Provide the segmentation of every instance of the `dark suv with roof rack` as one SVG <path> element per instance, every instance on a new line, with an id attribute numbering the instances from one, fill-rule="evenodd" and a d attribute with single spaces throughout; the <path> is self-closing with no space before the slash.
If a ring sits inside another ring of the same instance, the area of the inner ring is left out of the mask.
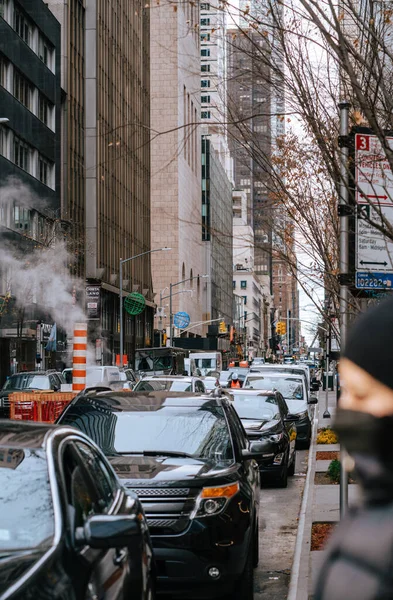
<path id="1" fill-rule="evenodd" d="M 228 594 L 232 600 L 251 600 L 253 596 L 253 568 L 258 564 L 258 515 L 260 479 L 258 465 L 254 459 L 262 456 L 253 452 L 240 420 L 230 401 L 225 397 L 195 396 L 191 394 L 166 391 L 162 392 L 119 393 L 113 392 L 84 394 L 73 400 L 60 417 L 59 422 L 76 427 L 89 435 L 102 449 L 125 486 L 137 493 L 143 505 L 151 533 L 157 568 L 158 591 L 185 598 L 218 598 Z"/>

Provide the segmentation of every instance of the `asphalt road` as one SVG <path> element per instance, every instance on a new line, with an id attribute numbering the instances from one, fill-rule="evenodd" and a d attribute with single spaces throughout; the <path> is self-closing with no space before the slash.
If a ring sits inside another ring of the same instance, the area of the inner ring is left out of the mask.
<path id="1" fill-rule="evenodd" d="M 298 524 L 298 518 L 306 476 L 308 451 L 297 451 L 295 476 L 288 478 L 288 488 L 280 489 L 269 486 L 263 486 L 261 490 L 261 500 L 259 520 L 260 532 L 260 556 L 259 565 L 255 572 L 254 600 L 283 600 L 287 598 Z"/>

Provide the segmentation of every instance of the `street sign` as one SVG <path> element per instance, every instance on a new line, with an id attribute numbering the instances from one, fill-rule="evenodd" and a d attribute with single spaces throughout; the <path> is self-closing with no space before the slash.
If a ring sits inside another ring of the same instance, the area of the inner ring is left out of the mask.
<path id="1" fill-rule="evenodd" d="M 308 350 L 309 353 L 321 353 L 323 352 L 322 348 L 316 347 L 310 347 Z"/>
<path id="2" fill-rule="evenodd" d="M 186 328 L 190 323 L 190 316 L 185 312 L 180 311 L 176 313 L 175 313 L 173 321 L 175 326 L 176 327 L 182 329 Z"/>
<path id="3" fill-rule="evenodd" d="M 357 211 L 356 218 L 356 274 L 355 287 L 361 289 L 383 289 L 392 288 L 393 270 L 393 242 L 388 239 L 379 231 L 369 223 L 367 219 L 382 224 L 381 214 L 393 224 L 393 174 L 377 136 L 358 132 L 355 136 L 355 170 Z M 386 138 L 389 145 L 393 148 L 393 138 Z"/>

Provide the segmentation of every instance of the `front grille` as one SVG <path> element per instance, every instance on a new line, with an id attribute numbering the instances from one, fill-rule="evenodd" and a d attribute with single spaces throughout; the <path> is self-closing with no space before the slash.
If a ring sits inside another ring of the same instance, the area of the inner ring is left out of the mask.
<path id="1" fill-rule="evenodd" d="M 189 523 L 191 515 L 195 507 L 195 502 L 200 490 L 195 490 L 187 488 L 139 488 L 128 486 L 127 487 L 137 494 L 142 504 L 150 530 L 151 535 L 169 535 L 177 534 L 185 530 Z"/>

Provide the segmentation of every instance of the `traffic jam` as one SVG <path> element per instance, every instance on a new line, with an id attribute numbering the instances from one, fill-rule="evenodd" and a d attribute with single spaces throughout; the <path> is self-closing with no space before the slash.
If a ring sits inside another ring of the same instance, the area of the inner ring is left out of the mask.
<path id="1" fill-rule="evenodd" d="M 175 348 L 137 350 L 134 369 L 105 366 L 87 366 L 83 390 L 72 390 L 73 370 L 24 372 L 9 376 L 0 393 L 0 599 L 121 599 L 151 600 L 157 596 L 202 599 L 252 600 L 255 596 L 255 573 L 260 560 L 261 506 L 265 486 L 281 495 L 295 473 L 297 453 L 310 446 L 314 406 L 320 383 L 312 376 L 315 366 L 311 361 L 270 364 L 261 359 L 224 366 L 220 352 L 192 353 Z"/>

